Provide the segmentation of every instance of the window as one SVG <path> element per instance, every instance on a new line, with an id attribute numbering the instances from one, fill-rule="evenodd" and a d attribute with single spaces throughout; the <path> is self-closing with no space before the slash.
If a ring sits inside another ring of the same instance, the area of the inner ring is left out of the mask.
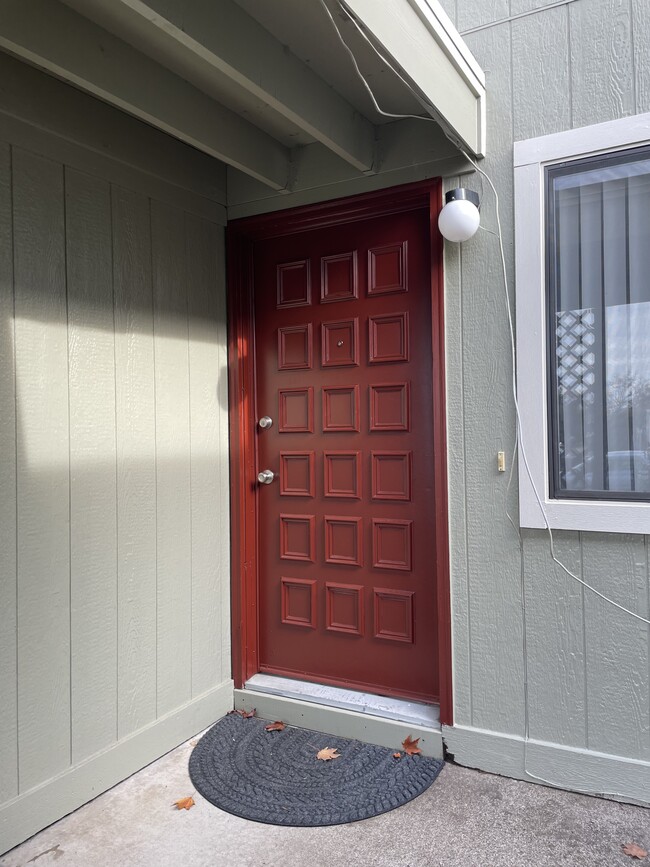
<path id="1" fill-rule="evenodd" d="M 622 532 L 650 532 L 650 114 L 521 142 L 515 144 L 515 182 L 518 380 L 523 441 L 530 473 L 521 457 L 519 469 L 521 526 L 545 527 L 539 496 L 551 527 Z"/>
<path id="2" fill-rule="evenodd" d="M 545 167 L 546 186 L 548 345 L 551 496 L 599 499 L 649 499 L 650 489 L 650 230 L 650 148 Z"/>

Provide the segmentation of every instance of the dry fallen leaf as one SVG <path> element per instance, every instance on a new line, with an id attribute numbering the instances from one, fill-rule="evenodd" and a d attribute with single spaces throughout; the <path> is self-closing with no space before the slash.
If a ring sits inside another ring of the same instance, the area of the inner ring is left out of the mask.
<path id="1" fill-rule="evenodd" d="M 277 721 L 264 727 L 267 732 L 279 731 L 283 731 L 287 725 L 281 721 Z"/>
<path id="2" fill-rule="evenodd" d="M 622 845 L 622 849 L 624 854 L 637 859 L 642 859 L 648 856 L 648 851 L 647 851 L 636 844 L 633 843 L 629 844 Z"/>
<path id="3" fill-rule="evenodd" d="M 422 752 L 418 745 L 420 738 L 413 740 L 410 735 L 402 742 L 402 746 L 406 754 L 410 756 L 418 754 Z"/>
<path id="4" fill-rule="evenodd" d="M 393 753 L 393 758 L 398 759 L 399 759 L 403 756 L 402 755 L 400 752 L 397 752 Z"/>
<path id="5" fill-rule="evenodd" d="M 185 809 L 186 810 L 190 810 L 191 807 L 195 805 L 194 799 L 190 796 L 188 797 L 182 798 L 174 802 L 174 806 L 179 810 Z"/>
<path id="6" fill-rule="evenodd" d="M 236 709 L 229 711 L 227 715 L 237 714 L 238 715 L 245 719 L 255 717 L 256 711 L 255 708 L 250 711 L 247 711 L 243 709 Z"/>
<path id="7" fill-rule="evenodd" d="M 341 757 L 336 748 L 327 747 L 320 750 L 317 754 L 317 759 L 325 761 L 336 759 Z"/>

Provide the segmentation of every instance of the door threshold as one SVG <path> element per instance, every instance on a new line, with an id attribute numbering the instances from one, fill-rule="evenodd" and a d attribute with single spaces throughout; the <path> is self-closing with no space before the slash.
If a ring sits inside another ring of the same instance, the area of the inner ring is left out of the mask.
<path id="1" fill-rule="evenodd" d="M 272 675 L 256 674 L 246 682 L 244 689 L 252 689 L 258 692 L 302 700 L 394 720 L 440 729 L 439 706 L 435 704 L 429 704 L 377 695 L 369 693 Z"/>
<path id="2" fill-rule="evenodd" d="M 235 708 L 250 710 L 255 707 L 257 716 L 272 721 L 281 720 L 288 724 L 388 747 L 398 751 L 407 736 L 420 739 L 419 745 L 425 755 L 442 757 L 443 751 L 438 705 L 393 698 L 258 673 L 248 680 L 242 689 L 235 689 Z"/>

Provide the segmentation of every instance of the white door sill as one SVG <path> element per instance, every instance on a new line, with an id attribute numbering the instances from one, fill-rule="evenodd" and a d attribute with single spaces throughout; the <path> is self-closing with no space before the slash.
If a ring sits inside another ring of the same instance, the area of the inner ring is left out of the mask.
<path id="1" fill-rule="evenodd" d="M 416 724 L 432 728 L 440 728 L 439 713 L 439 706 L 383 696 L 347 689 L 272 675 L 256 674 L 246 682 L 244 689 L 251 689 L 257 692 L 302 700 L 403 722 Z"/>

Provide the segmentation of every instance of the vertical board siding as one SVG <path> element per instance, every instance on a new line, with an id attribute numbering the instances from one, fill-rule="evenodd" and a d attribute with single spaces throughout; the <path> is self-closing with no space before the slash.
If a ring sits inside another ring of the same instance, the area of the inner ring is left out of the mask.
<path id="1" fill-rule="evenodd" d="M 478 3 L 465 0 L 457 0 L 457 28 L 461 33 L 465 30 L 509 18 L 509 0 L 482 0 Z"/>
<path id="2" fill-rule="evenodd" d="M 26 790 L 65 770 L 70 764 L 70 607 L 68 359 L 65 266 L 63 166 L 16 148 L 13 152 L 14 248 L 15 287 L 15 343 L 17 383 L 18 624 L 18 729 L 20 791 Z"/>
<path id="3" fill-rule="evenodd" d="M 583 588 L 550 559 L 547 533 L 526 530 L 521 533 L 521 562 L 524 589 L 525 633 L 521 634 L 522 598 L 514 577 L 517 536 L 500 501 L 502 480 L 493 471 L 496 449 L 511 446 L 513 428 L 509 374 L 501 361 L 509 352 L 496 239 L 480 233 L 458 255 L 447 255 L 449 437 L 456 722 L 498 732 L 525 733 L 524 710 L 531 738 L 643 760 L 650 759 L 649 628 Z M 487 76 L 489 153 L 484 165 L 499 189 L 508 272 L 512 278 L 512 141 L 650 110 L 650 75 L 647 60 L 650 44 L 650 5 L 644 0 L 584 0 L 545 10 L 546 0 L 511 0 L 511 15 L 537 10 L 535 14 L 470 34 L 465 39 Z M 556 553 L 565 565 L 609 597 L 647 618 L 649 605 L 648 539 L 637 535 L 555 532 Z M 493 14 L 481 0 L 457 0 L 458 22 L 473 27 Z M 487 188 L 483 192 L 482 225 L 494 231 L 493 197 Z M 524 638 L 528 705 L 522 708 L 524 690 L 519 670 Z M 481 189 L 479 179 L 470 176 L 465 185 Z M 462 514 L 452 500 L 462 501 L 465 486 Z M 517 518 L 516 503 L 509 503 L 511 514 Z M 461 479 L 463 453 L 466 483 Z"/>
<path id="4" fill-rule="evenodd" d="M 529 719 L 529 734 L 534 739 L 586 748 L 586 663 L 583 638 L 584 632 L 583 589 L 550 560 L 548 535 L 544 532 L 522 531 L 524 554 L 523 561 L 526 597 L 526 634 Z M 581 575 L 581 547 L 578 533 L 566 533 L 556 539 L 556 556 L 576 574 Z"/>
<path id="5" fill-rule="evenodd" d="M 571 110 L 568 23 L 568 7 L 562 6 L 512 22 L 512 61 L 514 141 L 571 128 Z"/>
<path id="6" fill-rule="evenodd" d="M 228 454 L 224 228 L 97 177 L 0 142 L 0 575 L 0 729 L 0 804 L 105 750 L 150 723 L 177 710 L 230 678 Z"/>
<path id="7" fill-rule="evenodd" d="M 0 803 L 18 795 L 17 716 L 16 579 L 16 437 L 13 314 L 14 307 L 11 154 L 9 145 L 0 142 L 0 697 L 0 781 Z"/>
<path id="8" fill-rule="evenodd" d="M 70 412 L 71 666 L 72 688 L 72 758 L 75 763 L 113 744 L 117 734 L 117 568 L 114 315 L 113 306 L 111 204 L 109 183 L 67 168 L 66 173 L 66 217 Z"/>
<path id="9" fill-rule="evenodd" d="M 585 595 L 585 614 L 587 669 L 587 688 L 589 747 L 597 751 L 650 760 L 650 705 L 648 678 L 650 667 L 648 626 L 629 617 L 588 591 Z M 594 587 L 627 608 L 649 618 L 647 560 L 643 536 L 583 533 L 583 565 L 585 578 Z"/>
<path id="10" fill-rule="evenodd" d="M 523 657 L 523 618 L 521 602 L 521 556 L 518 540 L 506 518 L 506 509 L 515 515 L 514 488 L 507 492 L 508 474 L 497 473 L 496 453 L 503 448 L 512 459 L 514 413 L 508 398 L 512 391 L 512 371 L 499 251 L 490 234 L 483 232 L 462 248 L 462 289 L 461 306 L 463 349 L 463 419 L 467 515 L 466 522 L 470 641 L 473 725 L 517 734 L 522 731 L 524 706 Z M 511 149 L 512 95 L 508 66 L 483 63 L 488 70 L 488 122 L 492 138 L 486 168 L 501 192 L 501 217 L 506 238 L 512 233 Z M 489 51 L 489 56 L 510 57 L 510 28 L 506 24 L 467 37 L 470 50 Z M 496 221 L 493 196 L 484 192 L 482 212 L 483 225 L 494 232 Z M 493 299 L 486 304 L 486 274 L 493 275 Z M 512 274 L 512 249 L 508 246 L 508 273 Z M 480 180 L 472 178 L 471 186 L 481 191 Z M 454 606 L 464 597 L 454 592 Z"/>
<path id="11" fill-rule="evenodd" d="M 650 53 L 650 4 L 645 0 L 631 0 L 632 18 L 631 36 L 633 52 L 633 80 L 635 95 L 635 111 L 639 113 L 650 112 L 650 64 L 646 61 Z"/>
<path id="12" fill-rule="evenodd" d="M 152 238 L 155 380 L 157 584 L 157 713 L 161 715 L 191 699 L 192 616 L 191 549 L 190 427 L 188 332 L 188 282 L 186 272 L 184 214 L 171 207 L 152 202 Z"/>
<path id="13" fill-rule="evenodd" d="M 227 363 L 225 353 L 226 340 L 225 335 L 223 229 L 186 214 L 185 235 L 188 285 L 192 287 L 189 299 L 189 385 L 190 389 L 191 477 L 192 657 L 192 696 L 200 695 L 215 682 L 229 676 L 229 645 L 224 649 L 224 636 L 229 636 L 229 605 L 224 603 L 224 594 L 229 594 L 228 547 L 219 541 L 228 537 L 228 501 L 229 497 L 227 449 Z"/>
<path id="14" fill-rule="evenodd" d="M 632 28 L 629 0 L 591 0 L 590 4 L 574 3 L 569 10 L 571 65 L 572 127 L 579 127 L 632 114 L 635 110 L 634 80 L 632 60 Z"/>
<path id="15" fill-rule="evenodd" d="M 229 407 L 228 379 L 227 330 L 226 303 L 225 232 L 215 226 L 211 226 L 212 246 L 216 253 L 217 285 L 216 298 L 219 327 L 216 332 L 217 340 L 216 344 L 219 356 L 218 368 L 217 399 L 219 410 L 218 455 L 220 495 L 217 513 L 219 538 L 223 539 L 230 538 L 230 500 L 228 411 Z M 221 647 L 221 680 L 232 677 L 231 654 L 230 566 L 230 546 L 222 543 L 219 549 L 218 564 L 219 583 L 221 599 L 221 621 L 220 625 Z"/>
<path id="16" fill-rule="evenodd" d="M 445 341 L 447 349 L 446 370 L 447 416 L 456 419 L 457 435 L 448 435 L 448 464 L 450 549 L 455 553 L 450 563 L 450 579 L 453 590 L 452 617 L 452 634 L 462 636 L 462 640 L 454 643 L 453 674 L 454 720 L 459 724 L 470 725 L 472 716 L 472 683 L 469 604 L 467 534 L 466 469 L 463 400 L 464 390 L 463 351 L 461 246 L 448 244 L 444 250 L 444 266 L 446 278 L 445 323 Z M 454 188 L 460 185 L 459 178 L 447 179 L 446 188 Z"/>
<path id="17" fill-rule="evenodd" d="M 148 140 L 147 128 L 122 115 L 113 129 L 113 113 L 96 100 L 92 112 L 103 130 L 101 154 L 74 144 L 83 114 L 67 107 L 56 138 L 15 118 L 0 129 L 0 849 L 5 850 L 209 724 L 230 700 L 228 409 L 223 208 L 214 198 L 214 177 L 222 177 L 224 168 L 169 140 L 174 153 L 187 161 L 167 178 L 165 158 L 155 159 L 153 175 L 106 156 L 129 137 L 128 154 L 145 152 Z M 26 93 L 34 75 L 25 73 Z"/>
<path id="18" fill-rule="evenodd" d="M 156 476 L 155 399 L 150 220 L 150 204 L 146 197 L 115 186 L 112 190 L 113 272 L 115 299 L 116 431 L 117 450 L 118 551 L 118 738 L 122 738 L 156 718 L 156 606 Z"/>
<path id="19" fill-rule="evenodd" d="M 516 15 L 536 10 L 541 11 L 556 0 L 510 0 L 511 6 L 511 15 Z M 575 0 L 568 0 L 568 2 L 575 2 Z"/>

